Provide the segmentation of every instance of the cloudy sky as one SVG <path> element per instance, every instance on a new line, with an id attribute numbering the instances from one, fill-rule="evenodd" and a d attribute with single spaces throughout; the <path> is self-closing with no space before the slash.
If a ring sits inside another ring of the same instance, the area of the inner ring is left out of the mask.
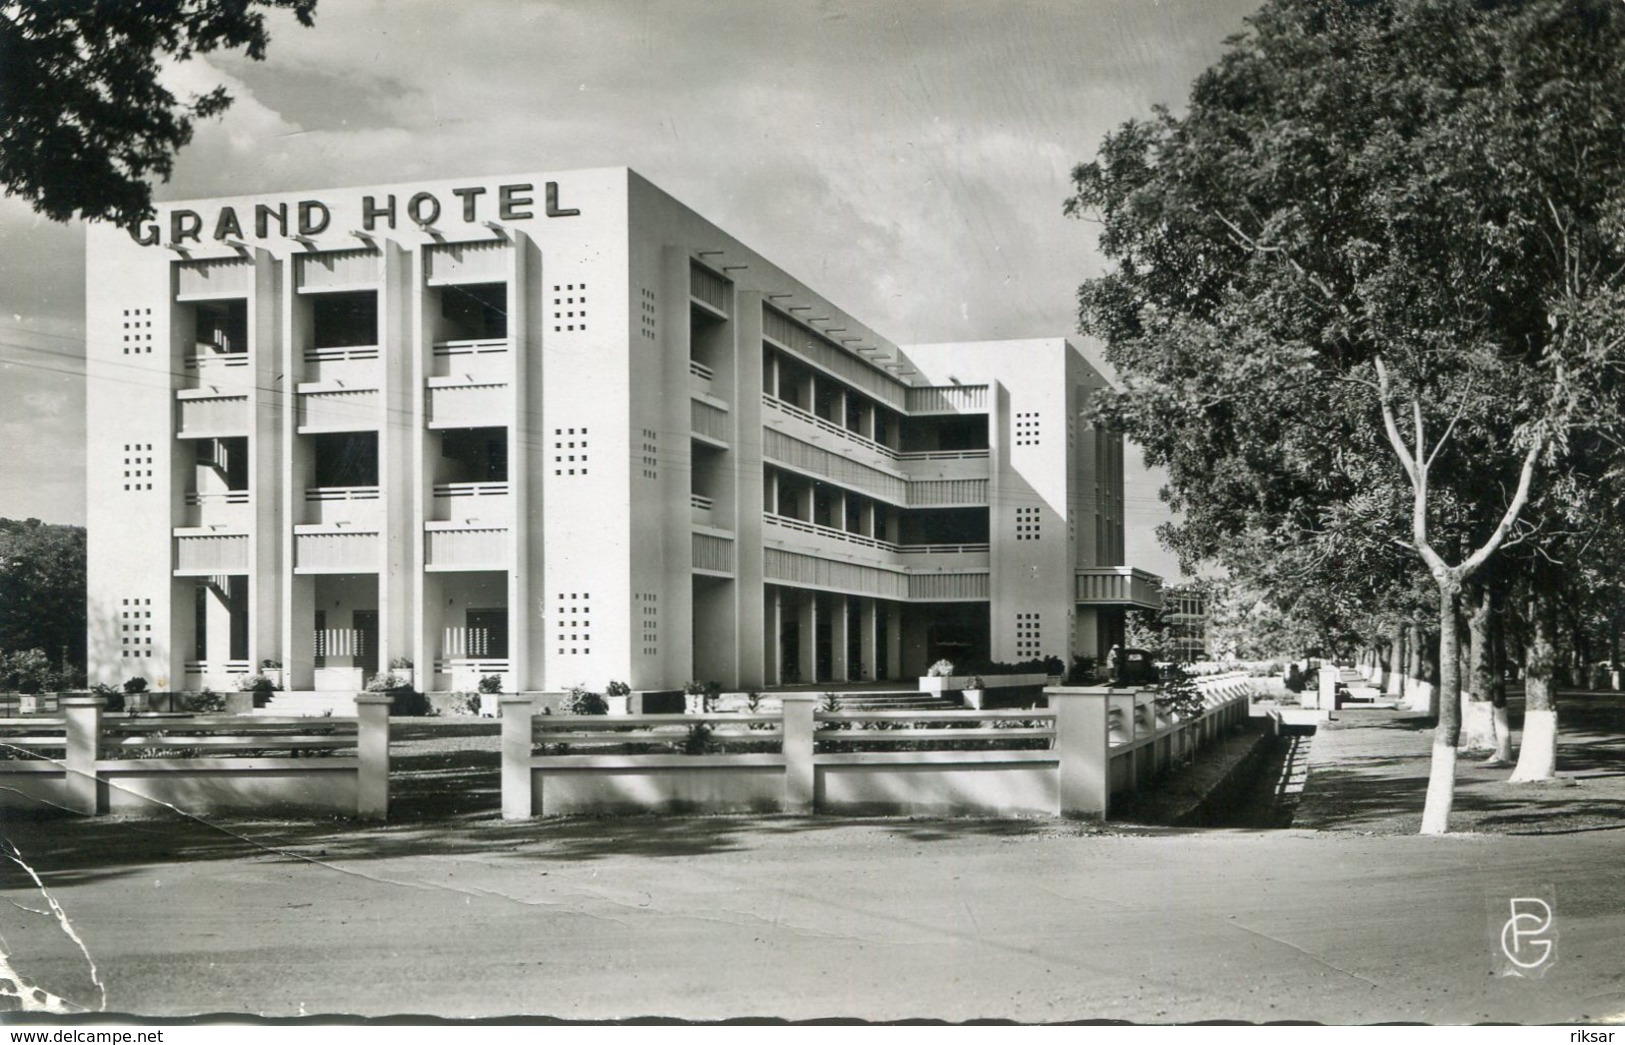
<path id="1" fill-rule="evenodd" d="M 277 19 L 266 62 L 217 53 L 171 70 L 176 86 L 201 92 L 223 82 L 237 99 L 224 118 L 201 126 L 159 199 L 266 192 L 470 175 L 620 165 L 631 166 L 899 343 L 1056 335 L 1072 332 L 1075 285 L 1100 269 L 1090 225 L 1062 217 L 1071 166 L 1091 157 L 1104 132 L 1160 103 L 1180 107 L 1194 77 L 1212 62 L 1258 0 L 654 0 L 320 0 L 314 30 Z M 83 229 L 44 222 L 13 199 L 0 200 L 0 516 L 83 523 Z M 1129 561 L 1165 572 L 1173 568 L 1149 532 L 1160 514 L 1155 481 L 1140 474 L 1128 490 Z"/>

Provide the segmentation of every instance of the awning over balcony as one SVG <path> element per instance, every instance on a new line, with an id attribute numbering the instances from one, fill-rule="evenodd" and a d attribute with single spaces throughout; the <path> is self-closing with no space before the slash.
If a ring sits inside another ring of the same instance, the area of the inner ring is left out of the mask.
<path id="1" fill-rule="evenodd" d="M 1076 569 L 1076 589 L 1075 600 L 1078 605 L 1095 606 L 1119 606 L 1153 610 L 1160 609 L 1162 604 L 1162 579 L 1157 575 L 1127 566 L 1082 568 Z"/>

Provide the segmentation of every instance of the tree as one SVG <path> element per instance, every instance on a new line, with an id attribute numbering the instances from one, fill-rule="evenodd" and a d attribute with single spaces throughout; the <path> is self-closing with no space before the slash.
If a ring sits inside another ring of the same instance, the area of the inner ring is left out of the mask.
<path id="1" fill-rule="evenodd" d="M 86 600 L 86 536 L 83 528 L 45 524 L 33 518 L 22 522 L 0 518 L 0 653 L 39 650 L 56 663 L 66 650 L 68 663 L 82 667 L 85 661 L 87 617 Z"/>
<path id="2" fill-rule="evenodd" d="M 1439 639 L 1439 712 L 1423 832 L 1447 829 L 1460 724 L 1457 620 L 1461 587 L 1507 546 L 1540 539 L 1524 512 L 1540 477 L 1560 473 L 1577 433 L 1588 428 L 1617 436 L 1625 180 L 1625 13 L 1611 0 L 1269 1 L 1193 89 L 1188 114 L 1128 123 L 1105 139 L 1097 159 L 1076 169 L 1068 212 L 1100 221 L 1100 247 L 1116 266 L 1080 289 L 1080 326 L 1103 340 L 1126 388 L 1100 400 L 1102 416 L 1145 448 L 1149 462 L 1167 468 L 1174 507 L 1184 510 L 1182 555 L 1228 560 L 1237 536 L 1309 549 L 1403 547 L 1432 582 Z"/>
<path id="3" fill-rule="evenodd" d="M 169 179 L 175 152 L 191 141 L 194 121 L 220 115 L 232 101 L 224 87 L 182 101 L 162 84 L 162 65 L 219 49 L 243 49 L 251 59 L 262 60 L 269 40 L 262 8 L 290 9 L 303 26 L 313 25 L 314 0 L 16 0 L 0 6 L 0 183 L 52 220 L 106 220 L 129 226 L 152 216 L 150 176 Z"/>

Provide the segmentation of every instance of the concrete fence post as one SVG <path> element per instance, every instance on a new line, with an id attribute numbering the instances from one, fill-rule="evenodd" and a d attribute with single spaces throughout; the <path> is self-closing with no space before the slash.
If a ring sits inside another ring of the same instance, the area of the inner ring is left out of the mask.
<path id="1" fill-rule="evenodd" d="M 392 697 L 386 693 L 357 693 L 356 698 L 358 769 L 356 816 L 365 820 L 386 820 L 388 815 L 389 787 L 389 714 Z"/>
<path id="2" fill-rule="evenodd" d="M 100 813 L 100 784 L 96 768 L 98 759 L 105 697 L 85 695 L 64 697 L 59 700 L 59 708 L 65 720 L 64 805 L 73 811 L 89 816 Z"/>
<path id="3" fill-rule="evenodd" d="M 503 820 L 526 819 L 536 815 L 533 800 L 532 766 L 534 703 L 533 698 L 520 694 L 502 694 L 501 700 L 501 799 Z"/>
<path id="4" fill-rule="evenodd" d="M 816 780 L 814 763 L 817 695 L 811 694 L 786 694 L 783 699 L 782 722 L 782 750 L 785 766 L 784 812 L 799 814 L 816 813 Z"/>
<path id="5" fill-rule="evenodd" d="M 1059 814 L 1071 818 L 1104 818 L 1109 810 L 1110 784 L 1110 759 L 1107 724 L 1110 690 L 1104 687 L 1055 687 L 1044 690 L 1049 704 L 1055 711 L 1055 745 L 1058 761 Z"/>

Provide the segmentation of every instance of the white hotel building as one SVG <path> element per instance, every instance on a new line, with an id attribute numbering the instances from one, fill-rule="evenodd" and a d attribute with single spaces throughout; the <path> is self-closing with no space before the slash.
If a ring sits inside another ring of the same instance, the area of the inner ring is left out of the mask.
<path id="1" fill-rule="evenodd" d="M 355 691 L 370 674 L 406 660 L 420 690 L 464 689 L 495 672 L 508 690 L 541 691 L 621 679 L 642 690 L 713 678 L 732 688 L 912 677 L 938 659 L 1097 655 L 1120 638 L 1124 608 L 1158 604 L 1157 578 L 1123 565 L 1122 441 L 1080 420 L 1100 376 L 1065 338 L 898 347 L 627 168 L 170 203 L 138 233 L 92 226 L 87 250 L 90 678 L 114 683 L 139 674 L 161 689 L 227 688 L 268 660 L 280 665 L 289 690 Z"/>

